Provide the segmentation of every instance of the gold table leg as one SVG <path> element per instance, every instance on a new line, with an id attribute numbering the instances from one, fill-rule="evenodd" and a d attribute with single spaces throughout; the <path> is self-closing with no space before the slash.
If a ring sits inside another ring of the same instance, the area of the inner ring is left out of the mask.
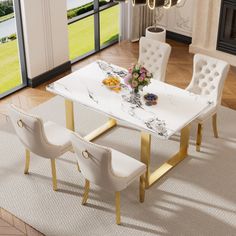
<path id="1" fill-rule="evenodd" d="M 115 119 L 110 118 L 105 124 L 98 128 L 93 131 L 85 136 L 84 138 L 89 141 L 91 141 L 104 133 L 115 126 L 116 126 L 117 123 Z M 71 130 L 74 131 L 75 131 L 74 117 L 74 111 L 73 102 L 69 100 L 65 99 L 65 103 L 66 121 L 66 128 Z"/>
<path id="2" fill-rule="evenodd" d="M 145 165 L 146 163 L 146 168 L 147 168 L 145 176 L 145 187 L 147 188 L 149 186 L 150 172 L 150 165 L 151 145 L 151 135 L 147 133 L 143 132 L 141 132 L 141 160 Z"/>
<path id="3" fill-rule="evenodd" d="M 174 167 L 184 159 L 186 158 L 188 149 L 190 132 L 190 125 L 188 125 L 182 129 L 181 132 L 180 145 L 179 152 L 177 153 L 152 173 L 150 173 L 150 148 L 151 138 L 149 138 L 149 134 L 143 133 L 142 132 L 141 145 L 142 143 L 141 152 L 141 161 L 147 165 L 146 180 L 146 188 L 148 188 L 163 176 Z"/>
<path id="4" fill-rule="evenodd" d="M 117 124 L 116 120 L 115 120 L 111 118 L 106 122 L 106 123 L 93 131 L 84 137 L 85 140 L 90 141 L 91 141 L 108 131 L 109 129 L 113 128 Z"/>
<path id="5" fill-rule="evenodd" d="M 66 120 L 66 128 L 71 130 L 74 131 L 75 131 L 74 120 L 74 111 L 73 102 L 69 100 L 65 99 L 65 104 Z"/>

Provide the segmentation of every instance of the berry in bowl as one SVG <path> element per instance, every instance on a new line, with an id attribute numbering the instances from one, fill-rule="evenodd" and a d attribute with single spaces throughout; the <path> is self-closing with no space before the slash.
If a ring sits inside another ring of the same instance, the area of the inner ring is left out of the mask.
<path id="1" fill-rule="evenodd" d="M 156 105 L 157 104 L 158 96 L 152 93 L 148 93 L 144 95 L 144 99 L 146 103 L 144 103 L 148 106 Z"/>

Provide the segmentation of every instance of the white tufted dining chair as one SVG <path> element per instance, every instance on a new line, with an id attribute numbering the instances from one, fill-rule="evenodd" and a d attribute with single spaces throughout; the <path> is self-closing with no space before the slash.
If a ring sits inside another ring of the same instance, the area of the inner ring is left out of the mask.
<path id="1" fill-rule="evenodd" d="M 71 132 L 64 128 L 59 126 L 54 123 L 49 121 L 45 123 L 38 117 L 27 113 L 13 105 L 9 105 L 9 114 L 15 130 L 18 137 L 26 149 L 26 158 L 24 174 L 29 174 L 30 152 L 34 153 L 40 156 L 51 160 L 51 165 L 53 185 L 53 188 L 56 192 L 57 188 L 56 169 L 55 163 L 55 159 L 63 154 L 68 151 L 72 150 L 72 145 L 70 139 L 70 134 Z"/>
<path id="2" fill-rule="evenodd" d="M 214 58 L 199 54 L 194 55 L 194 67 L 193 76 L 189 86 L 185 89 L 191 92 L 202 96 L 208 99 L 213 105 L 209 109 L 205 111 L 197 118 L 198 126 L 196 145 L 196 150 L 200 152 L 200 148 L 202 140 L 202 129 L 204 121 L 212 117 L 212 123 L 214 135 L 218 139 L 217 120 L 217 109 L 221 103 L 222 94 L 225 80 L 227 76 L 230 67 L 228 63 L 224 61 Z"/>
<path id="3" fill-rule="evenodd" d="M 96 185 L 98 185 L 110 191 L 115 192 L 116 212 L 116 223 L 120 225 L 120 191 L 126 188 L 132 182 L 138 177 L 140 177 L 140 202 L 144 202 L 145 189 L 144 174 L 146 170 L 146 165 L 118 151 L 111 148 L 104 147 L 90 142 L 73 133 L 71 137 L 72 144 L 77 157 L 81 172 L 85 179 L 85 189 L 82 202 L 83 205 L 86 204 L 88 197 L 90 185 L 90 181 L 91 182 Z"/>
<path id="4" fill-rule="evenodd" d="M 171 48 L 169 44 L 165 43 L 155 40 L 144 37 L 141 37 L 139 45 L 139 58 L 138 60 L 139 64 L 143 65 L 147 70 L 153 74 L 153 78 L 158 80 L 161 81 L 165 81 L 165 77 L 166 71 L 167 66 L 171 50 Z"/>

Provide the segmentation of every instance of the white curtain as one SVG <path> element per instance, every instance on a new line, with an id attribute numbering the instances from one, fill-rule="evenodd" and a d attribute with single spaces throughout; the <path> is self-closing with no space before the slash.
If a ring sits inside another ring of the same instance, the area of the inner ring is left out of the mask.
<path id="1" fill-rule="evenodd" d="M 120 17 L 121 17 L 120 24 L 120 28 L 121 40 L 127 40 L 127 39 L 133 42 L 138 41 L 140 37 L 145 35 L 145 29 L 149 26 L 153 25 L 153 11 L 151 10 L 146 6 L 138 6 L 138 5 L 133 7 L 131 2 L 129 1 L 130 2 L 126 4 L 122 3 L 120 8 L 121 12 Z"/>
<path id="2" fill-rule="evenodd" d="M 131 41 L 135 41 L 139 40 L 140 37 L 145 35 L 145 29 L 153 24 L 153 11 L 151 10 L 146 6 L 135 6 L 131 8 L 132 15 L 131 13 L 131 35 L 130 39 Z"/>

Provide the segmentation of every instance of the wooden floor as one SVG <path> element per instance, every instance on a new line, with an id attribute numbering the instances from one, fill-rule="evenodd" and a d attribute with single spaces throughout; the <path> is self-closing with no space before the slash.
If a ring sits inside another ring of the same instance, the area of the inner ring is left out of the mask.
<path id="1" fill-rule="evenodd" d="M 168 43 L 172 45 L 172 50 L 167 70 L 166 78 L 166 82 L 179 87 L 184 88 L 188 85 L 192 77 L 192 73 L 193 55 L 188 53 L 188 45 L 169 40 Z M 136 62 L 138 57 L 138 43 L 131 43 L 125 41 L 110 47 L 93 56 L 90 57 L 72 66 L 72 71 L 76 70 L 91 62 L 95 60 L 100 59 L 116 64 L 123 67 L 128 68 L 130 64 Z M 4 114 L 6 114 L 6 103 L 13 103 L 26 110 L 30 109 L 48 100 L 54 96 L 45 90 L 45 86 L 49 83 L 62 77 L 66 75 L 66 73 L 44 84 L 34 89 L 30 88 L 26 88 L 12 95 L 5 98 L 0 101 L 0 120 L 5 119 Z M 226 81 L 223 93 L 222 105 L 223 105 L 236 110 L 236 68 L 231 67 L 230 72 Z"/>
<path id="2" fill-rule="evenodd" d="M 2 208 L 0 208 L 0 236 L 4 236 L 8 235 L 15 236 L 43 236 L 43 234 L 42 234 L 21 220 Z"/>

